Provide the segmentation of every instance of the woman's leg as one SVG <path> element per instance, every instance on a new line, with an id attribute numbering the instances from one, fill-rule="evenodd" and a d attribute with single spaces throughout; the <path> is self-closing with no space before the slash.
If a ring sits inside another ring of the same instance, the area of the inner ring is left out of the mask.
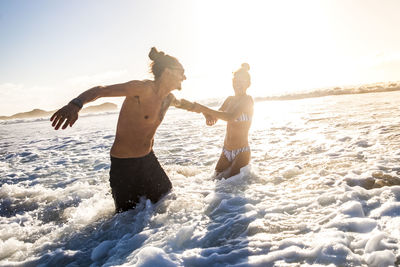
<path id="1" fill-rule="evenodd" d="M 220 173 L 224 171 L 230 167 L 231 166 L 231 162 L 227 159 L 223 152 L 222 152 L 218 161 L 216 165 L 215 170 L 218 173 Z"/>
<path id="2" fill-rule="evenodd" d="M 239 153 L 232 162 L 232 166 L 229 175 L 229 177 L 233 176 L 239 173 L 241 168 L 249 164 L 250 160 L 251 154 L 250 150 Z"/>

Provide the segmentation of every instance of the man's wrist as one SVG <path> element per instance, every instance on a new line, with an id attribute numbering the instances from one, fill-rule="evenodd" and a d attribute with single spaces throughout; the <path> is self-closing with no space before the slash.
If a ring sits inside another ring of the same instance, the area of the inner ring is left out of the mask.
<path id="1" fill-rule="evenodd" d="M 82 109 L 83 105 L 82 99 L 81 101 L 79 98 L 75 98 L 73 99 L 68 103 L 71 104 L 72 104 L 78 107 L 80 111 Z"/>

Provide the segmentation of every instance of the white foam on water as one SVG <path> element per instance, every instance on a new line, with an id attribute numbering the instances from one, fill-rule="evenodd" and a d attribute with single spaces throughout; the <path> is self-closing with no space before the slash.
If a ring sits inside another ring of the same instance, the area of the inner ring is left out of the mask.
<path id="1" fill-rule="evenodd" d="M 239 174 L 230 178 L 214 179 L 214 167 L 220 155 L 226 126 L 221 122 L 207 128 L 201 115 L 170 109 L 156 136 L 154 151 L 174 184 L 172 191 L 156 204 L 143 199 L 137 209 L 114 215 L 114 206 L 109 186 L 109 150 L 113 141 L 117 114 L 105 114 L 80 118 L 74 127 L 64 131 L 52 131 L 49 121 L 39 120 L 0 124 L 0 266 L 256 266 L 394 266 L 399 260 L 400 226 L 399 212 L 400 186 L 366 189 L 370 183 L 386 177 L 400 177 L 400 110 L 398 106 L 399 92 L 391 93 L 335 96 L 291 101 L 257 102 L 250 135 L 252 154 L 251 164 L 243 168 Z"/>

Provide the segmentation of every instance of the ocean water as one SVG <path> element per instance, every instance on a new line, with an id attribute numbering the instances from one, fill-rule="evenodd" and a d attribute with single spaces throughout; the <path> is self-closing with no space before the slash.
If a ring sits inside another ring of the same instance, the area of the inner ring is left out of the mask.
<path id="1" fill-rule="evenodd" d="M 257 102 L 250 135 L 253 161 L 237 175 L 227 180 L 216 181 L 212 179 L 214 166 L 221 152 L 226 124 L 221 121 L 209 128 L 201 115 L 170 108 L 157 133 L 154 148 L 155 152 L 173 183 L 174 189 L 155 205 L 143 199 L 137 209 L 115 215 L 109 184 L 109 151 L 113 141 L 118 113 L 81 117 L 73 128 L 63 131 L 53 131 L 48 120 L 12 121 L 0 123 L 0 266 L 229 266 L 395 266 L 399 264 L 400 224 L 400 186 L 389 186 L 367 189 L 364 182 L 387 178 L 400 179 L 400 92 L 332 96 L 299 100 Z"/>

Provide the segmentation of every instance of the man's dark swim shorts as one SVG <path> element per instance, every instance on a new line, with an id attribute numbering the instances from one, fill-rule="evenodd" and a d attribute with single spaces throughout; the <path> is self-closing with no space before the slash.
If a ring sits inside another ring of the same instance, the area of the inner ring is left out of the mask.
<path id="1" fill-rule="evenodd" d="M 141 196 L 143 196 L 155 203 L 164 195 L 169 192 L 172 187 L 172 185 L 168 177 L 160 165 L 152 150 L 148 155 L 138 158 L 116 158 L 111 156 L 110 183 L 117 212 L 121 212 L 135 207 L 139 201 Z"/>

